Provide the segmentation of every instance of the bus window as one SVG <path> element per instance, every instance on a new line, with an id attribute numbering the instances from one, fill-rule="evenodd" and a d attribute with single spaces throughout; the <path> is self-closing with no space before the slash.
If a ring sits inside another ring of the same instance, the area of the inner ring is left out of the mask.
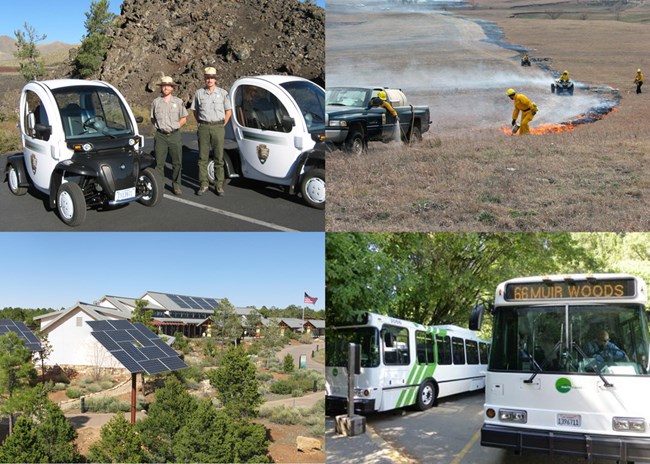
<path id="1" fill-rule="evenodd" d="M 418 363 L 425 364 L 434 363 L 434 356 L 433 337 L 431 333 L 426 333 L 422 331 L 416 331 L 416 349 L 417 353 Z"/>
<path id="2" fill-rule="evenodd" d="M 486 364 L 488 363 L 489 353 L 489 349 L 488 351 L 489 346 L 487 343 L 479 342 L 479 344 L 480 364 Z"/>
<path id="3" fill-rule="evenodd" d="M 478 346 L 477 341 L 470 340 L 466 340 L 467 365 L 468 364 L 472 364 L 474 365 L 479 363 L 479 357 Z"/>
<path id="4" fill-rule="evenodd" d="M 346 367 L 348 364 L 348 359 L 349 343 L 355 343 L 360 345 L 361 355 L 361 367 L 375 367 L 379 366 L 379 353 L 378 332 L 376 328 L 370 327 L 362 327 L 353 329 L 335 329 L 329 330 L 326 339 L 326 364 L 329 366 Z"/>
<path id="5" fill-rule="evenodd" d="M 457 365 L 461 364 L 465 364 L 465 358 L 464 339 L 457 337 L 452 337 L 452 345 L 453 363 Z"/>
<path id="6" fill-rule="evenodd" d="M 408 329 L 404 328 L 386 325 L 382 328 L 381 337 L 384 347 L 384 364 L 389 365 L 406 365 L 410 364 L 410 359 L 408 333 Z"/>
<path id="7" fill-rule="evenodd" d="M 438 364 L 443 365 L 452 365 L 451 344 L 450 337 L 446 336 L 442 337 L 436 337 L 436 342 L 438 353 Z"/>

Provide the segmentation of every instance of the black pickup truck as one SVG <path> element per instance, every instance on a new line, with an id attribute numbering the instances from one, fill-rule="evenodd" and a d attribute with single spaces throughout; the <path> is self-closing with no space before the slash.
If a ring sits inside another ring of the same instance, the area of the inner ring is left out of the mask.
<path id="1" fill-rule="evenodd" d="M 410 143 L 420 142 L 423 133 L 428 131 L 430 123 L 429 107 L 408 105 L 405 94 L 400 90 L 381 87 L 334 87 L 327 89 L 326 100 L 327 109 L 326 120 L 326 139 L 327 143 L 337 148 L 353 154 L 361 154 L 367 149 L 368 141 L 381 141 L 387 143 L 397 138 Z M 399 120 L 399 132 L 397 132 L 396 118 L 390 114 L 386 108 L 373 106 L 370 100 L 377 97 L 380 91 L 385 91 L 388 101 L 398 114 Z"/>

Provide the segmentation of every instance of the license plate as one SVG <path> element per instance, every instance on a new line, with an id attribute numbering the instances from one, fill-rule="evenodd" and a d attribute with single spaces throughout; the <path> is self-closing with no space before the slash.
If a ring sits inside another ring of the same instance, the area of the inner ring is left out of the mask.
<path id="1" fill-rule="evenodd" d="M 115 193 L 115 201 L 123 201 L 134 198 L 136 194 L 136 190 L 135 186 L 130 188 L 121 190 L 117 190 Z"/>
<path id="2" fill-rule="evenodd" d="M 581 415 L 557 414 L 557 426 L 581 427 Z"/>

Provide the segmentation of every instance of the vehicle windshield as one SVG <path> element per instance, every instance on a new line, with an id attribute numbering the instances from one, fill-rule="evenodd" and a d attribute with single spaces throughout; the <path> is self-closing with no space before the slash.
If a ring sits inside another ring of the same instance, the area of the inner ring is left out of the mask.
<path id="1" fill-rule="evenodd" d="M 280 85 L 290 93 L 299 106 L 304 117 L 309 132 L 324 131 L 325 113 L 325 93 L 322 88 L 311 82 L 307 81 L 289 81 Z"/>
<path id="2" fill-rule="evenodd" d="M 537 373 L 577 373 L 599 375 L 648 375 L 648 328 L 643 305 L 563 305 L 559 306 L 542 306 L 503 307 L 497 309 L 494 326 L 494 338 L 489 363 L 489 370 Z"/>
<path id="3" fill-rule="evenodd" d="M 379 352 L 379 333 L 377 329 L 373 327 L 362 327 L 358 328 L 344 328 L 340 329 L 336 328 L 328 329 L 326 339 L 326 366 L 331 367 L 348 367 L 348 359 L 349 343 L 355 343 L 360 345 L 361 355 L 361 367 L 375 367 L 379 366 L 380 359 Z"/>
<path id="4" fill-rule="evenodd" d="M 63 125 L 66 140 L 95 139 L 105 137 L 113 138 L 126 135 L 135 135 L 127 111 L 123 104 L 121 99 L 111 88 L 91 86 L 73 86 L 52 90 L 55 98 Z"/>
<path id="5" fill-rule="evenodd" d="M 361 88 L 336 87 L 327 90 L 327 106 L 367 107 L 367 102 L 369 102 L 373 92 L 371 89 Z"/>

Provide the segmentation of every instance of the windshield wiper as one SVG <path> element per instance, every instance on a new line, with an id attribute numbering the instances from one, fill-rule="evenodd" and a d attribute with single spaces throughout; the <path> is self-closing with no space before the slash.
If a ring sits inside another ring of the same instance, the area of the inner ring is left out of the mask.
<path id="1" fill-rule="evenodd" d="M 607 381 L 607 380 L 602 373 L 600 369 L 595 363 L 595 360 L 594 362 L 594 367 L 595 371 L 601 379 L 603 382 L 605 387 L 613 387 L 614 385 Z M 590 358 L 589 357 L 575 341 L 574 341 L 572 345 L 584 359 Z"/>

